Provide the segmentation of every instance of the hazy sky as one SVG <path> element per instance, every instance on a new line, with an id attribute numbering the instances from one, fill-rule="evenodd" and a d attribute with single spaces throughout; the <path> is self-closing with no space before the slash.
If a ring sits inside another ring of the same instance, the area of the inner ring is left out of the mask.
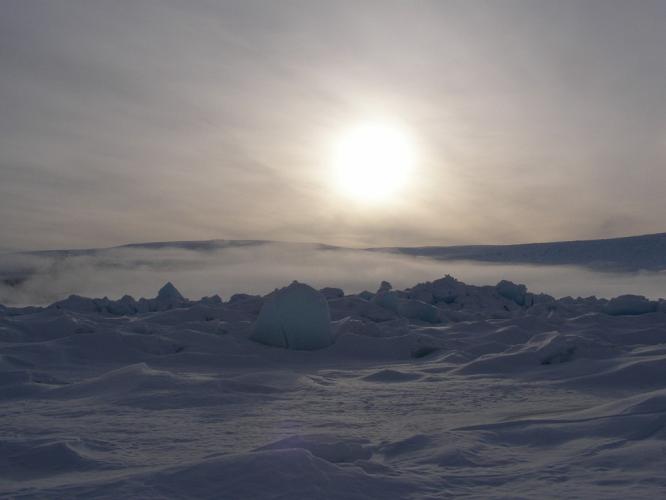
<path id="1" fill-rule="evenodd" d="M 50 248 L 104 246 L 140 241 L 228 238 L 316 241 L 352 245 L 495 243 L 600 237 L 666 231 L 666 9 L 665 1 L 399 1 L 82 1 L 0 0 L 0 248 Z M 366 204 L 341 197 L 330 185 L 330 144 L 354 124 L 376 118 L 398 122 L 412 135 L 418 159 L 411 182 L 386 203 Z"/>

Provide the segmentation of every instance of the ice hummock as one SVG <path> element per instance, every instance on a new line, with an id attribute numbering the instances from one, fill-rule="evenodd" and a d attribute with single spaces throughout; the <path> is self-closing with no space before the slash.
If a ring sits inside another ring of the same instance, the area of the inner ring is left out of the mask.
<path id="1" fill-rule="evenodd" d="M 184 301 L 184 298 L 181 294 L 171 282 L 167 282 L 158 292 L 157 299 L 163 301 Z"/>
<path id="2" fill-rule="evenodd" d="M 253 326 L 252 340 L 265 344 L 280 347 L 299 350 L 310 350 L 319 349 L 330 346 L 333 342 L 330 314 L 327 300 L 322 293 L 307 285 L 295 281 L 291 285 L 275 291 L 267 297 Z"/>
<path id="3" fill-rule="evenodd" d="M 644 296 L 625 294 L 611 299 L 606 306 L 606 313 L 612 315 L 638 315 L 656 311 L 657 309 L 657 302 L 651 301 Z"/>

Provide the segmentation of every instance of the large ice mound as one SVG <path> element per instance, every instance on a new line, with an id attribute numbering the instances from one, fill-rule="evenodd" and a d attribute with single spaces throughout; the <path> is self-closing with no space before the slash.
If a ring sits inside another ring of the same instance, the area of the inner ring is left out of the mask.
<path id="1" fill-rule="evenodd" d="M 320 349 L 331 345 L 333 341 L 329 308 L 326 298 L 319 292 L 307 285 L 295 281 L 291 285 L 275 291 L 267 296 L 257 319 L 254 324 L 251 339 L 264 344 L 291 349 L 304 350 Z"/>
<path id="2" fill-rule="evenodd" d="M 629 295 L 621 295 L 610 300 L 605 309 L 608 315 L 639 315 L 657 311 L 657 303 L 649 300 L 643 296 L 627 294 Z"/>

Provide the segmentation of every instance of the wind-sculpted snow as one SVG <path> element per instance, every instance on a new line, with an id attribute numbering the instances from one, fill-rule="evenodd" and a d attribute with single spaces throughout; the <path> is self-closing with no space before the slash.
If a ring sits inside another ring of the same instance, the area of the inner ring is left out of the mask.
<path id="1" fill-rule="evenodd" d="M 666 302 L 628 294 L 609 300 L 592 297 L 556 299 L 504 280 L 494 286 L 471 286 L 449 276 L 399 291 L 383 281 L 377 291 L 346 295 L 338 287 L 316 291 L 298 283 L 282 290 L 299 291 L 274 310 L 277 292 L 265 297 L 238 293 L 225 300 L 217 296 L 187 299 L 169 282 L 153 299 L 125 296 L 118 300 L 73 296 L 46 307 L 0 307 L 0 496 L 12 498 L 158 498 L 423 499 L 457 497 L 484 498 L 660 498 L 666 489 Z M 292 335 L 287 342 L 255 342 L 257 330 Z"/>

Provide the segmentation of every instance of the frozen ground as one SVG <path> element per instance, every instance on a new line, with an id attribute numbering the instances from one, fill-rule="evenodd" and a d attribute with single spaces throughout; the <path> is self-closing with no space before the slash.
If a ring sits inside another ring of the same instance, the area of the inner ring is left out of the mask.
<path id="1" fill-rule="evenodd" d="M 558 298 L 532 294 L 508 281 L 485 287 L 469 286 L 448 277 L 396 292 L 385 282 L 378 292 L 344 295 L 337 289 L 324 289 L 332 323 L 333 345 L 319 350 L 301 351 L 263 345 L 249 339 L 265 298 L 245 295 L 188 301 L 172 286 L 165 286 L 154 300 L 71 298 L 44 308 L 0 308 L 0 498 L 176 498 L 275 499 L 448 498 L 664 498 L 666 485 L 666 303 L 629 296 L 611 300 Z"/>

